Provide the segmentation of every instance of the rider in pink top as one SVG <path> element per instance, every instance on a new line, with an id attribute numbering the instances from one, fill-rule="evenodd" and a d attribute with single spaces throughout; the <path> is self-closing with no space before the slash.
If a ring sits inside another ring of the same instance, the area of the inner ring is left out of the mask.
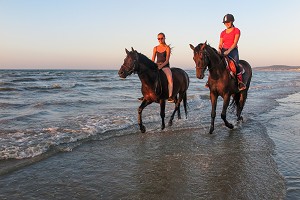
<path id="1" fill-rule="evenodd" d="M 240 36 L 240 30 L 233 25 L 234 20 L 234 16 L 232 14 L 228 14 L 224 16 L 223 21 L 223 22 L 226 27 L 226 29 L 221 32 L 220 37 L 219 47 L 219 51 L 220 55 L 221 53 L 234 59 L 236 63 L 236 69 L 237 75 L 239 92 L 247 88 L 246 87 L 242 80 L 242 73 L 239 64 L 239 57 L 238 46 L 237 46 Z"/>
<path id="2" fill-rule="evenodd" d="M 226 33 L 226 30 L 223 30 L 221 33 L 220 38 L 223 38 L 223 44 L 222 48 L 226 49 L 230 49 L 234 44 L 234 40 L 236 35 L 240 35 L 240 30 L 238 28 L 234 27 L 234 28 L 230 33 Z M 237 46 L 236 47 L 237 49 Z"/>

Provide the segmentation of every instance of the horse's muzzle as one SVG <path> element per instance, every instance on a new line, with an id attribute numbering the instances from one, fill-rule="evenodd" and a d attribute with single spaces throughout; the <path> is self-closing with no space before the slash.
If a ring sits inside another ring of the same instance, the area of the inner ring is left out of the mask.
<path id="1" fill-rule="evenodd" d="M 204 78 L 204 74 L 196 74 L 196 77 L 199 79 L 203 79 Z"/>
<path id="2" fill-rule="evenodd" d="M 119 77 L 124 78 L 128 77 L 127 76 L 127 72 L 121 69 L 120 69 L 118 73 Z"/>

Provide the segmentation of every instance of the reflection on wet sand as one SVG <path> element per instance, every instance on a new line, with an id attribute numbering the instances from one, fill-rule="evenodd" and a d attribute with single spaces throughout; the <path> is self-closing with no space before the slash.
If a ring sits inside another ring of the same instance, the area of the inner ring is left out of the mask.
<path id="1" fill-rule="evenodd" d="M 249 119 L 234 130 L 229 130 L 220 126 L 217 132 L 211 135 L 206 133 L 198 127 L 184 128 L 173 132 L 171 128 L 166 131 L 141 134 L 137 133 L 101 141 L 95 141 L 84 144 L 70 152 L 56 155 L 13 174 L 4 176 L 0 184 L 0 188 L 6 186 L 6 191 L 1 195 L 11 194 L 15 187 L 15 181 L 26 184 L 26 188 L 18 188 L 18 195 L 26 194 L 28 188 L 41 188 L 34 192 L 36 196 L 51 197 L 55 196 L 78 198 L 83 197 L 93 199 L 204 199 L 283 199 L 285 191 L 284 180 L 278 172 L 277 167 L 272 158 L 274 146 L 262 125 L 254 120 Z M 26 182 L 30 177 L 34 177 L 35 181 Z"/>

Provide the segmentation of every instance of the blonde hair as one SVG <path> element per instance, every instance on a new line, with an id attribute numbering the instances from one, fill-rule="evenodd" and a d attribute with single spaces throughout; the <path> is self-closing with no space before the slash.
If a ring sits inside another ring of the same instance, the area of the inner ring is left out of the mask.
<path id="1" fill-rule="evenodd" d="M 172 53 L 173 47 L 171 47 L 171 44 L 166 44 L 165 42 L 166 45 L 170 47 L 170 53 Z M 163 32 L 159 32 L 161 33 L 158 33 L 158 35 L 162 35 L 165 39 L 165 34 Z"/>

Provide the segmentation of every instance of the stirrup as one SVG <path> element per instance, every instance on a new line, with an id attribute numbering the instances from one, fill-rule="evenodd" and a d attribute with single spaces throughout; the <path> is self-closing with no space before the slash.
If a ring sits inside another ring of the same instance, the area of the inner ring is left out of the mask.
<path id="1" fill-rule="evenodd" d="M 169 97 L 167 101 L 170 103 L 174 103 L 175 102 L 173 98 L 171 97 Z"/>
<path id="2" fill-rule="evenodd" d="M 246 85 L 242 82 L 238 82 L 238 87 L 239 91 L 242 91 L 246 89 Z"/>
<path id="3" fill-rule="evenodd" d="M 208 88 L 209 88 L 209 86 L 208 82 L 206 82 L 205 87 Z"/>

